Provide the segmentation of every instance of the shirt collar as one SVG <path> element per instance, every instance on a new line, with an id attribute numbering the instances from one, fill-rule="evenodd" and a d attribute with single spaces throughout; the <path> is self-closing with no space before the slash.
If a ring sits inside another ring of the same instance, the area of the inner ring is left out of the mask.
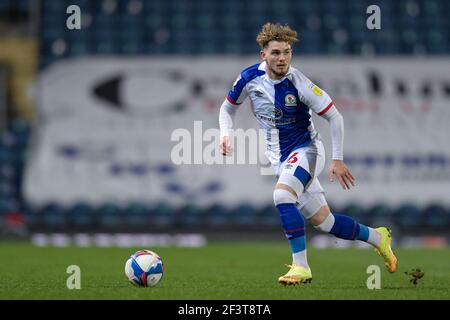
<path id="1" fill-rule="evenodd" d="M 290 80 L 291 81 L 293 81 L 293 69 L 290 65 L 288 71 L 285 76 L 278 80 L 274 80 L 269 77 L 267 72 L 266 69 L 267 64 L 264 60 L 257 69 L 265 72 L 264 76 L 263 77 L 270 82 L 276 84 L 281 82 L 285 80 L 286 78 Z"/>

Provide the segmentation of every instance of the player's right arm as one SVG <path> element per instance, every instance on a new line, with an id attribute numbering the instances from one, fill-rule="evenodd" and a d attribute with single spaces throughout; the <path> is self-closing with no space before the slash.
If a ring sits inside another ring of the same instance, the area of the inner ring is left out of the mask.
<path id="1" fill-rule="evenodd" d="M 232 129 L 233 125 L 233 119 L 238 107 L 233 106 L 227 99 L 225 99 L 220 109 L 219 115 L 220 135 L 220 139 L 219 150 L 222 155 L 230 156 L 232 152 L 230 138 L 230 133 Z"/>
<path id="2" fill-rule="evenodd" d="M 233 119 L 236 112 L 239 106 L 245 99 L 248 95 L 246 88 L 246 82 L 240 75 L 234 83 L 232 88 L 229 92 L 222 104 L 220 110 L 219 114 L 220 136 L 219 150 L 222 155 L 227 155 L 228 157 L 232 153 L 230 136 L 233 125 Z"/>

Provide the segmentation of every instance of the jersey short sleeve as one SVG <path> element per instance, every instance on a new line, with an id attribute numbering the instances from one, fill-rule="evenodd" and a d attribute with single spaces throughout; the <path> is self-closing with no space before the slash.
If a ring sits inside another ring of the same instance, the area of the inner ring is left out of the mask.
<path id="1" fill-rule="evenodd" d="M 249 94 L 247 88 L 247 84 L 256 78 L 265 74 L 265 71 L 259 69 L 261 63 L 257 63 L 243 70 L 238 77 L 234 83 L 232 88 L 227 95 L 227 99 L 231 104 L 236 105 L 240 104 L 247 98 Z"/>
<path id="2" fill-rule="evenodd" d="M 294 75 L 298 84 L 297 87 L 300 100 L 316 113 L 319 115 L 323 115 L 333 106 L 333 102 L 327 93 L 316 85 L 313 82 L 300 72 L 297 69 Z"/>
<path id="3" fill-rule="evenodd" d="M 248 93 L 246 87 L 247 81 L 243 78 L 241 74 L 240 74 L 234 83 L 226 98 L 227 98 L 228 102 L 229 102 L 234 105 L 239 105 L 248 97 Z"/>

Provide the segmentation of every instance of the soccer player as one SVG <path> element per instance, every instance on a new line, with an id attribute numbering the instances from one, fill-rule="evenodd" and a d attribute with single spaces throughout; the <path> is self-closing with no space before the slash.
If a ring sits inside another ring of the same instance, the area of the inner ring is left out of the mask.
<path id="1" fill-rule="evenodd" d="M 219 119 L 221 134 L 219 149 L 223 155 L 231 155 L 230 133 L 232 129 L 233 117 L 238 107 L 248 96 L 251 100 L 253 112 L 259 124 L 266 132 L 267 156 L 274 168 L 278 179 L 273 192 L 273 200 L 281 218 L 282 225 L 292 251 L 292 263 L 289 271 L 277 280 L 282 284 L 287 285 L 312 282 L 312 273 L 307 260 L 304 224 L 304 218 L 310 221 L 316 229 L 343 239 L 364 241 L 372 245 L 377 253 L 383 258 L 388 271 L 392 273 L 396 271 L 397 259 L 391 248 L 391 230 L 385 227 L 373 228 L 360 224 L 349 216 L 333 214 L 328 206 L 318 177 L 325 165 L 325 151 L 319 134 L 315 129 L 311 119 L 311 110 L 328 121 L 330 125 L 332 145 L 332 162 L 329 171 L 330 182 L 336 178 L 345 191 L 355 184 L 355 179 L 343 161 L 344 124 L 342 116 L 327 93 L 313 83 L 297 69 L 291 66 L 292 52 L 291 44 L 297 40 L 297 32 L 285 25 L 266 23 L 255 39 L 261 48 L 260 53 L 261 62 L 248 67 L 241 72 L 220 108 Z"/>

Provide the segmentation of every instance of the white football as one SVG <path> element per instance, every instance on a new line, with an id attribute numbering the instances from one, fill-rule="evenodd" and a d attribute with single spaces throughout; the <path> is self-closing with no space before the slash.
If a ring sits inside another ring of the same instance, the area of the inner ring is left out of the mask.
<path id="1" fill-rule="evenodd" d="M 157 285 L 161 281 L 164 271 L 164 266 L 162 261 L 158 254 L 152 251 L 148 250 L 139 250 L 129 257 L 125 265 L 125 273 L 129 281 L 136 286 L 141 287 L 151 287 Z"/>

